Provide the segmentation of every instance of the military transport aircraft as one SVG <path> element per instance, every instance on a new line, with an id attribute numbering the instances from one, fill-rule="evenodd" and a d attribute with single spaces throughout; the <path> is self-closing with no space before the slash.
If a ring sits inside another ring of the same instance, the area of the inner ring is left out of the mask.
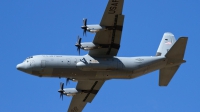
<path id="1" fill-rule="evenodd" d="M 25 61 L 17 65 L 17 69 L 26 73 L 41 77 L 54 77 L 65 78 L 69 81 L 78 81 L 76 88 L 68 88 L 64 89 L 64 83 L 60 83 L 60 90 L 57 91 L 60 92 L 60 97 L 63 98 L 63 95 L 73 96 L 71 103 L 68 109 L 69 112 L 78 112 L 82 111 L 85 106 L 89 101 L 90 104 L 106 80 L 115 79 L 130 79 L 135 78 L 154 71 L 159 69 L 159 86 L 167 86 L 175 73 L 179 67 L 182 63 L 187 62 L 183 59 L 188 37 L 180 37 L 177 42 L 173 34 L 168 32 L 164 34 L 159 46 L 157 52 L 155 56 L 132 57 L 118 57 L 116 56 L 120 47 L 120 43 L 122 32 L 123 27 L 124 15 L 122 15 L 123 4 L 124 0 L 109 0 L 103 16 L 101 21 L 99 25 L 87 25 L 87 19 L 82 20 L 84 24 L 81 28 L 85 31 L 83 31 L 84 36 L 88 32 L 96 33 L 93 42 L 81 43 L 81 38 L 78 38 L 78 42 L 75 45 L 80 53 L 80 49 L 87 50 L 89 51 L 87 55 L 81 56 L 59 55 L 36 55 L 28 57 Z"/>

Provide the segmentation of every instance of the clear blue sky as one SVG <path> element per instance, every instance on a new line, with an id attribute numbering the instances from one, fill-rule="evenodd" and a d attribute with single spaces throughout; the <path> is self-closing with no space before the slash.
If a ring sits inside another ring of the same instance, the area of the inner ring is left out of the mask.
<path id="1" fill-rule="evenodd" d="M 164 32 L 172 32 L 176 38 L 183 36 L 188 36 L 189 38 L 185 56 L 186 63 L 182 65 L 168 86 L 169 87 L 158 87 L 158 71 L 145 75 L 135 79 L 127 80 L 110 80 L 106 82 L 91 104 L 87 104 L 83 112 L 120 112 L 124 111 L 129 112 L 200 112 L 200 71 L 199 67 L 200 59 L 199 60 L 200 52 L 200 4 L 200 0 L 161 0 L 163 1 L 153 0 L 149 1 L 145 0 L 135 1 L 137 0 L 125 0 L 123 13 L 125 16 L 124 27 L 122 36 L 121 47 L 118 56 L 142 56 L 155 55 L 156 51 Z M 82 18 L 88 18 L 88 24 L 94 24 L 99 23 L 107 3 L 107 0 L 45 0 L 0 0 L 0 49 L 1 53 L 0 57 L 1 61 L 0 74 L 0 111 L 3 112 L 53 112 L 65 112 L 68 108 L 71 98 L 69 97 L 64 97 L 64 101 L 60 100 L 58 91 L 60 82 L 65 82 L 65 79 L 51 78 L 41 78 L 20 72 L 16 70 L 16 65 L 22 62 L 26 57 L 38 54 L 54 54 L 79 55 L 74 45 L 79 34 L 82 38 L 82 31 L 80 27 L 82 24 Z M 87 37 L 83 37 L 83 41 L 93 41 L 94 34 L 87 33 Z M 76 83 L 71 82 L 68 87 L 75 87 Z M 87 52 L 81 51 L 81 55 L 87 54 Z"/>

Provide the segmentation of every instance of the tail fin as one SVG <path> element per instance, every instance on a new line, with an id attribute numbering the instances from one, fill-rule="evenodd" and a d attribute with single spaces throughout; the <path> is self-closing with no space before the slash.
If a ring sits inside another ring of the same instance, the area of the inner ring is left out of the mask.
<path id="1" fill-rule="evenodd" d="M 156 56 L 165 56 L 165 55 L 170 49 L 174 44 L 176 41 L 176 40 L 173 34 L 169 32 L 166 32 L 166 34 L 165 32 L 161 41 L 157 51 Z"/>
<path id="2" fill-rule="evenodd" d="M 161 69 L 160 68 L 159 81 L 159 86 L 167 86 L 174 75 L 178 69 L 181 64 L 187 61 L 183 60 L 184 55 L 185 51 L 188 38 L 186 37 L 180 37 L 167 53 L 165 56 L 167 59 L 167 63 L 166 67 L 165 67 Z"/>

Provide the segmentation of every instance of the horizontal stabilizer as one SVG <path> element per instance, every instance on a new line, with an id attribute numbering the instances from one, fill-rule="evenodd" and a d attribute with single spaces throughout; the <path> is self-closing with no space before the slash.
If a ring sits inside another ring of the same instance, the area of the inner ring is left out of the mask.
<path id="1" fill-rule="evenodd" d="M 159 78 L 159 86 L 167 86 L 172 78 L 173 78 L 174 74 L 175 74 L 179 67 L 179 65 L 171 67 L 167 67 L 160 69 Z"/>
<path id="2" fill-rule="evenodd" d="M 160 69 L 159 78 L 159 86 L 166 86 L 168 85 L 170 81 L 173 77 L 176 72 L 181 64 L 185 62 L 185 60 L 183 60 L 185 51 L 188 38 L 189 37 L 180 37 L 171 48 L 167 53 L 165 56 L 167 59 L 167 66 L 164 68 Z"/>
<path id="3" fill-rule="evenodd" d="M 166 58 L 176 60 L 182 60 L 184 56 L 185 51 L 188 38 L 189 37 L 180 37 L 176 42 L 167 53 L 165 56 Z"/>

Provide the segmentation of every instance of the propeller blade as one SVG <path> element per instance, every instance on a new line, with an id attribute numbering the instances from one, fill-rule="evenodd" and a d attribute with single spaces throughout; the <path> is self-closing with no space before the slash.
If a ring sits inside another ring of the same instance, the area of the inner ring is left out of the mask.
<path id="1" fill-rule="evenodd" d="M 77 47 L 77 51 L 79 51 L 79 47 Z"/>
<path id="2" fill-rule="evenodd" d="M 81 44 L 81 42 L 82 38 L 79 38 L 78 43 L 80 46 Z"/>
<path id="3" fill-rule="evenodd" d="M 64 87 L 64 83 L 61 82 L 60 84 L 60 88 L 62 91 Z"/>
<path id="4" fill-rule="evenodd" d="M 70 85 L 70 78 L 67 78 L 66 81 L 66 87 L 69 82 Z"/>
<path id="5" fill-rule="evenodd" d="M 87 29 L 87 19 L 84 18 L 83 21 L 83 27 L 82 25 L 83 32 L 83 36 L 86 35 L 87 37 L 86 33 Z"/>
<path id="6" fill-rule="evenodd" d="M 87 26 L 87 19 L 85 19 L 85 26 Z"/>
<path id="7" fill-rule="evenodd" d="M 79 55 L 80 55 L 81 43 L 82 37 L 81 39 L 78 35 L 77 40 L 77 41 L 75 45 L 77 48 L 78 53 L 79 51 Z"/>
<path id="8" fill-rule="evenodd" d="M 65 84 L 61 82 L 60 85 L 60 90 L 58 91 L 60 94 L 60 99 L 61 97 L 63 101 L 63 95 L 64 89 L 63 91 L 64 85 Z"/>
<path id="9" fill-rule="evenodd" d="M 85 19 L 83 17 L 83 26 L 85 26 Z"/>
<path id="10" fill-rule="evenodd" d="M 64 94 L 60 93 L 60 97 L 63 101 L 63 95 Z"/>
<path id="11" fill-rule="evenodd" d="M 87 19 L 85 17 L 83 20 L 83 25 L 86 26 L 87 26 Z"/>
<path id="12" fill-rule="evenodd" d="M 78 50 L 80 56 L 80 47 Z"/>
<path id="13" fill-rule="evenodd" d="M 86 32 L 87 30 L 88 29 L 84 29 L 83 33 L 83 37 L 84 35 L 87 36 Z"/>

